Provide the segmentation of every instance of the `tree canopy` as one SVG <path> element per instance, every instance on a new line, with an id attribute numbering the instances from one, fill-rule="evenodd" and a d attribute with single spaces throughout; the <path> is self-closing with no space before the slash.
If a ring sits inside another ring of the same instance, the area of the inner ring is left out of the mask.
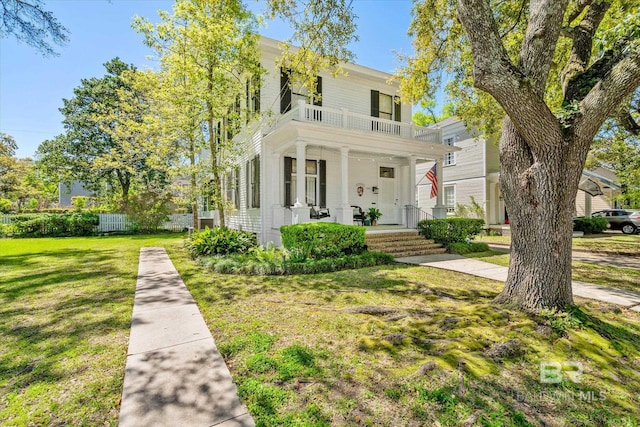
<path id="1" fill-rule="evenodd" d="M 45 10 L 42 0 L 0 0 L 1 15 L 0 26 L 0 37 L 4 38 L 8 35 L 14 35 L 18 41 L 22 41 L 33 47 L 39 51 L 45 56 L 52 56 L 57 55 L 52 44 L 62 46 L 66 44 L 69 40 L 68 36 L 69 32 L 65 27 L 60 24 L 52 13 Z"/>

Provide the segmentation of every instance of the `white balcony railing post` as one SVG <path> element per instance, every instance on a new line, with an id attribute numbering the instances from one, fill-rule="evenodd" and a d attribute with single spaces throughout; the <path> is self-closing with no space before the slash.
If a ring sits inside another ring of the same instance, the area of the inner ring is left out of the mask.
<path id="1" fill-rule="evenodd" d="M 341 108 L 342 114 L 342 127 L 344 128 L 348 128 L 349 126 L 349 112 L 347 108 Z"/>
<path id="2" fill-rule="evenodd" d="M 304 100 L 298 100 L 297 102 L 298 108 L 299 120 L 301 121 L 305 121 L 306 119 L 306 104 Z"/>

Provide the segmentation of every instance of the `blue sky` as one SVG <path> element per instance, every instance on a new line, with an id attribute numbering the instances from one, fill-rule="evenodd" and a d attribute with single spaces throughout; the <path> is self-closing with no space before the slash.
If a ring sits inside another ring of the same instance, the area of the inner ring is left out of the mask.
<path id="1" fill-rule="evenodd" d="M 103 63 L 117 56 L 124 61 L 142 68 L 154 66 L 154 62 L 146 58 L 153 53 L 142 43 L 142 37 L 133 31 L 130 25 L 133 16 L 137 14 L 156 22 L 158 9 L 170 10 L 174 1 L 165 0 L 45 0 L 46 9 L 51 11 L 62 24 L 70 30 L 70 41 L 68 45 L 57 49 L 60 56 L 44 59 L 37 51 L 12 37 L 0 39 L 0 131 L 12 135 L 18 144 L 17 157 L 32 156 L 41 142 L 63 132 L 62 117 L 58 110 L 62 105 L 62 99 L 72 97 L 73 88 L 79 86 L 82 78 L 99 77 L 104 75 Z M 398 64 L 394 51 L 407 53 L 411 51 L 411 42 L 407 35 L 411 14 L 412 0 L 354 0 L 354 9 L 357 16 L 359 42 L 351 46 L 357 57 L 355 63 L 392 73 Z M 290 30 L 277 22 L 267 22 L 268 27 L 261 30 L 261 34 L 278 39 L 290 37 Z M 260 12 L 261 5 L 253 0 L 247 0 L 247 5 Z"/>

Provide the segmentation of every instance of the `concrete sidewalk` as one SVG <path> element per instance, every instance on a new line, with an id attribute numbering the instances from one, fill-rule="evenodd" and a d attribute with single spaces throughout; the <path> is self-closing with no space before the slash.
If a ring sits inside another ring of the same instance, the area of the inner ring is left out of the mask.
<path id="1" fill-rule="evenodd" d="M 437 254 L 433 255 L 397 258 L 396 261 L 403 263 L 432 267 L 459 272 L 504 282 L 507 277 L 508 269 L 509 268 L 453 254 Z M 573 294 L 580 297 L 602 301 L 623 306 L 632 310 L 640 312 L 640 293 L 616 288 L 581 282 L 573 281 Z"/>
<path id="2" fill-rule="evenodd" d="M 164 248 L 141 248 L 138 276 L 131 325 L 131 329 L 119 421 L 119 426 L 213 426 L 234 427 L 255 426 L 254 421 L 240 401 L 226 365 L 194 300 L 170 260 Z"/>

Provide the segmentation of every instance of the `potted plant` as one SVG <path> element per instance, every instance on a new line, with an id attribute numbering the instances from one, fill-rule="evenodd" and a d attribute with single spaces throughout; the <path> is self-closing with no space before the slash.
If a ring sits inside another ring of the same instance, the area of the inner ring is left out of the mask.
<path id="1" fill-rule="evenodd" d="M 370 220 L 371 221 L 371 225 L 373 226 L 377 225 L 377 219 L 379 219 L 382 215 L 379 209 L 375 207 L 372 207 L 368 209 L 367 216 Z"/>

